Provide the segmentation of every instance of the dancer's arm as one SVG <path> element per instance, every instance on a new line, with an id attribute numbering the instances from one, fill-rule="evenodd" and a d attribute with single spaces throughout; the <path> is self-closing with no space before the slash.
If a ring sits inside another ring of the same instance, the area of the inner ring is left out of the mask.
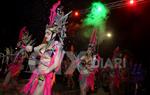
<path id="1" fill-rule="evenodd" d="M 44 44 L 40 44 L 40 45 L 35 47 L 28 45 L 29 46 L 25 46 L 25 50 L 28 52 L 34 52 L 32 51 L 37 52 L 39 52 L 40 49 L 46 45 Z"/>
<path id="2" fill-rule="evenodd" d="M 48 69 L 48 73 L 54 70 L 61 64 L 61 61 L 62 57 L 61 59 L 63 51 L 62 50 L 62 45 L 61 44 L 57 44 L 56 49 L 54 56 L 55 56 L 54 59 L 55 57 L 54 62 Z"/>
<path id="3" fill-rule="evenodd" d="M 85 58 L 85 56 L 80 57 L 82 58 L 78 58 L 76 59 L 77 65 L 77 69 L 80 73 L 83 68 L 83 64 L 82 63 Z"/>

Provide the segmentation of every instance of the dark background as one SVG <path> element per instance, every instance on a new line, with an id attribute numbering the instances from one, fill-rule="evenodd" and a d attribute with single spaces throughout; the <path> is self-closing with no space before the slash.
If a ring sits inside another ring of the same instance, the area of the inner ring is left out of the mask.
<path id="1" fill-rule="evenodd" d="M 149 53 L 149 47 L 150 35 L 149 31 L 150 21 L 150 11 L 149 13 L 150 6 L 150 2 L 147 1 L 149 0 L 145 0 L 145 3 L 137 3 L 136 6 L 127 6 L 110 10 L 109 19 L 108 17 L 107 23 L 107 27 L 113 31 L 113 45 L 109 43 L 106 42 L 101 48 L 109 52 L 110 51 L 116 46 L 118 45 L 122 48 L 127 49 L 131 52 L 139 59 L 141 59 L 150 58 Z M 0 21 L 0 47 L 3 48 L 7 46 L 11 46 L 15 47 L 18 37 L 19 31 L 23 26 L 27 26 L 30 32 L 36 40 L 37 44 L 41 42 L 44 35 L 45 25 L 48 23 L 49 9 L 56 0 L 12 0 L 2 0 L 0 4 L 0 10 L 1 14 Z M 62 5 L 65 7 L 65 11 L 68 12 L 71 10 L 83 10 L 89 7 L 92 1 L 93 0 L 62 0 Z M 103 3 L 107 4 L 111 2 L 118 1 L 120 0 L 102 0 Z M 72 19 L 78 23 L 79 23 L 80 19 Z M 148 64 L 146 63 L 144 62 L 144 64 Z"/>

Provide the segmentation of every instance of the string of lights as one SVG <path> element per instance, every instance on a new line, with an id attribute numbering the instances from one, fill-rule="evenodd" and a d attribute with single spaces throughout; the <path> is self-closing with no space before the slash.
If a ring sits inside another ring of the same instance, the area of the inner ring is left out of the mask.
<path id="1" fill-rule="evenodd" d="M 111 10 L 113 9 L 122 8 L 128 6 L 134 6 L 136 4 L 140 5 L 141 4 L 150 2 L 150 0 L 121 0 L 113 2 L 107 4 L 103 4 Z M 84 14 L 90 11 L 91 8 L 88 8 L 84 9 L 72 12 L 74 13 L 74 16 L 79 16 L 80 14 Z"/>
<path id="2" fill-rule="evenodd" d="M 128 1 L 122 0 L 114 2 L 106 4 L 105 4 L 109 9 L 113 9 L 125 7 L 131 5 L 131 6 L 135 4 L 140 4 L 148 2 L 148 0 L 130 0 Z"/>

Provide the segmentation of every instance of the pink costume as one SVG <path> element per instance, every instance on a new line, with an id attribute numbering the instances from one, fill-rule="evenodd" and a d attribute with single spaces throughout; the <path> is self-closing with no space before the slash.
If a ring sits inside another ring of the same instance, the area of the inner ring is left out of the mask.
<path id="1" fill-rule="evenodd" d="M 23 90 L 24 93 L 26 94 L 33 95 L 36 88 L 40 79 L 41 80 L 44 82 L 44 88 L 40 88 L 44 91 L 42 91 L 42 95 L 51 95 L 51 89 L 55 80 L 55 70 L 57 70 L 58 67 L 59 69 L 59 65 L 56 69 L 50 72 L 49 72 L 39 69 L 40 65 L 43 65 L 47 67 L 48 68 L 50 68 L 53 64 L 57 64 L 55 62 L 56 57 L 59 57 L 59 62 L 60 64 L 64 54 L 61 50 L 61 44 L 58 42 L 56 41 L 50 45 L 46 50 L 45 45 L 42 46 L 42 48 L 39 48 L 40 62 L 38 64 L 38 68 L 34 70 L 29 82 L 26 84 Z M 42 74 L 40 73 L 43 72 Z M 45 59 L 46 58 L 48 59 Z"/>
<path id="2" fill-rule="evenodd" d="M 120 64 L 115 63 L 115 58 L 119 58 L 121 53 L 119 46 L 118 48 L 117 46 L 113 52 L 112 60 L 114 64 L 114 69 L 113 82 L 114 87 L 119 88 L 120 84 Z"/>
<path id="3" fill-rule="evenodd" d="M 3 83 L 3 86 L 6 87 L 8 86 L 8 84 L 12 78 L 17 77 L 17 74 L 18 76 L 20 72 L 23 68 L 23 64 L 22 64 L 25 58 L 29 57 L 28 56 L 27 52 L 22 48 L 23 45 L 27 45 L 29 42 L 31 45 L 31 41 L 29 40 L 31 40 L 31 36 L 28 35 L 28 31 L 27 33 L 26 27 L 23 27 L 20 32 L 19 37 L 19 42 L 17 44 L 17 48 L 20 48 L 15 52 L 15 56 L 14 56 L 12 61 L 8 66 L 8 72 Z"/>
<path id="4" fill-rule="evenodd" d="M 16 61 L 15 63 L 10 63 L 9 66 L 8 70 L 10 71 L 11 75 L 11 77 L 14 77 L 18 75 L 22 69 L 23 68 L 22 64 L 24 60 L 24 58 L 20 56 L 19 56 Z"/>
<path id="5" fill-rule="evenodd" d="M 63 47 L 63 41 L 64 35 L 60 35 L 65 33 L 66 32 L 65 27 L 66 21 L 68 16 L 71 12 L 69 14 L 65 15 L 59 14 L 61 13 L 56 13 L 56 8 L 59 6 L 60 2 L 59 0 L 58 2 L 54 4 L 52 8 L 50 14 L 51 12 L 49 19 L 49 25 L 46 26 L 45 36 L 44 41 L 46 41 L 46 42 L 32 49 L 33 50 L 38 53 L 39 59 L 38 57 L 39 61 L 37 68 L 34 70 L 29 82 L 25 85 L 22 91 L 24 93 L 30 95 L 51 95 L 51 91 L 53 84 L 55 80 L 55 72 L 57 72 L 58 71 L 60 66 L 61 66 L 61 62 L 63 58 L 64 54 Z M 26 49 L 26 50 L 30 51 L 31 48 L 27 46 Z M 58 37 L 57 41 L 56 41 L 55 37 Z"/>
<path id="6" fill-rule="evenodd" d="M 9 64 L 9 68 L 8 69 L 10 72 L 12 77 L 13 77 L 19 74 L 23 67 L 22 64 L 24 60 L 27 56 L 26 50 L 25 52 L 23 48 L 22 50 L 22 45 L 27 45 L 27 44 L 31 39 L 29 36 L 29 35 L 25 26 L 20 30 L 19 36 L 19 40 L 17 44 L 17 48 L 19 48 L 19 50 L 17 50 L 15 54 L 14 61 L 13 62 Z"/>
<path id="7" fill-rule="evenodd" d="M 27 27 L 23 27 L 20 32 L 19 35 L 19 40 L 17 44 L 17 48 L 19 48 L 18 52 L 17 50 L 15 54 L 14 61 L 13 62 L 9 64 L 9 70 L 11 74 L 11 76 L 15 76 L 15 75 L 19 74 L 23 67 L 23 65 L 22 64 L 25 58 L 29 56 L 28 55 L 26 51 L 21 47 L 24 46 L 28 44 L 32 44 L 31 36 L 29 36 L 29 34 L 26 28 Z"/>
<path id="8" fill-rule="evenodd" d="M 25 86 L 23 92 L 26 94 L 33 95 L 36 88 L 38 84 L 39 78 L 40 77 L 38 72 L 34 71 L 29 81 Z M 45 80 L 43 92 L 43 95 L 51 95 L 51 89 L 55 78 L 55 74 L 52 72 L 49 73 L 44 75 L 43 73 L 43 75 Z"/>
<path id="9" fill-rule="evenodd" d="M 91 61 L 91 63 L 89 67 L 88 66 L 88 70 L 85 65 L 85 67 L 81 66 L 81 63 L 79 66 L 80 69 L 81 67 L 79 79 L 80 81 L 81 86 L 82 84 L 86 85 L 86 88 L 90 88 L 93 92 L 94 90 L 94 86 L 95 74 L 99 66 L 99 60 L 101 60 L 95 57 L 97 56 L 94 55 Z M 87 65 L 89 65 L 88 63 Z"/>
<path id="10" fill-rule="evenodd" d="M 114 73 L 113 82 L 114 84 L 113 85 L 117 88 L 119 88 L 120 84 L 120 79 L 119 68 L 115 68 Z"/>
<path id="11" fill-rule="evenodd" d="M 99 66 L 99 63 L 100 59 L 99 55 L 95 55 L 94 53 L 96 45 L 96 31 L 95 29 L 92 33 L 90 40 L 90 41 L 87 52 L 82 56 L 80 56 L 82 57 L 78 59 L 80 59 L 80 64 L 78 65 L 78 69 L 80 73 L 80 74 L 79 78 L 80 82 L 81 95 L 86 95 L 87 88 L 90 88 L 93 92 L 94 90 L 94 86 L 95 74 Z"/>
<path id="12" fill-rule="evenodd" d="M 94 90 L 94 85 L 95 73 L 91 72 L 93 73 L 91 73 L 88 75 L 84 75 L 80 74 L 79 78 L 80 84 L 83 84 L 84 81 L 86 85 L 86 88 L 90 88 L 93 92 Z"/>
<path id="13" fill-rule="evenodd" d="M 57 8 L 60 4 L 61 3 L 60 0 L 58 0 L 57 3 L 54 4 L 50 10 L 51 16 L 50 14 L 49 21 L 50 19 L 49 25 L 51 25 L 52 26 L 54 22 L 54 20 L 57 15 L 56 10 Z"/>

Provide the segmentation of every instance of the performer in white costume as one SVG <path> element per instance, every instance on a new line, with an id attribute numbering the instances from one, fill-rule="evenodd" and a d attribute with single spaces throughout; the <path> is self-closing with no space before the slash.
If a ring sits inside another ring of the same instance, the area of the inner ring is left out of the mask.
<path id="1" fill-rule="evenodd" d="M 80 89 L 81 95 L 87 95 L 88 88 L 89 88 L 93 91 L 94 91 L 94 87 L 95 73 L 97 70 L 99 66 L 100 56 L 95 53 L 93 52 L 95 52 L 96 42 L 96 31 L 93 31 L 89 45 L 87 50 L 85 54 L 78 58 L 80 59 L 77 60 L 81 60 L 77 62 L 80 62 L 77 67 L 79 72 L 80 72 L 79 81 L 80 85 Z"/>

